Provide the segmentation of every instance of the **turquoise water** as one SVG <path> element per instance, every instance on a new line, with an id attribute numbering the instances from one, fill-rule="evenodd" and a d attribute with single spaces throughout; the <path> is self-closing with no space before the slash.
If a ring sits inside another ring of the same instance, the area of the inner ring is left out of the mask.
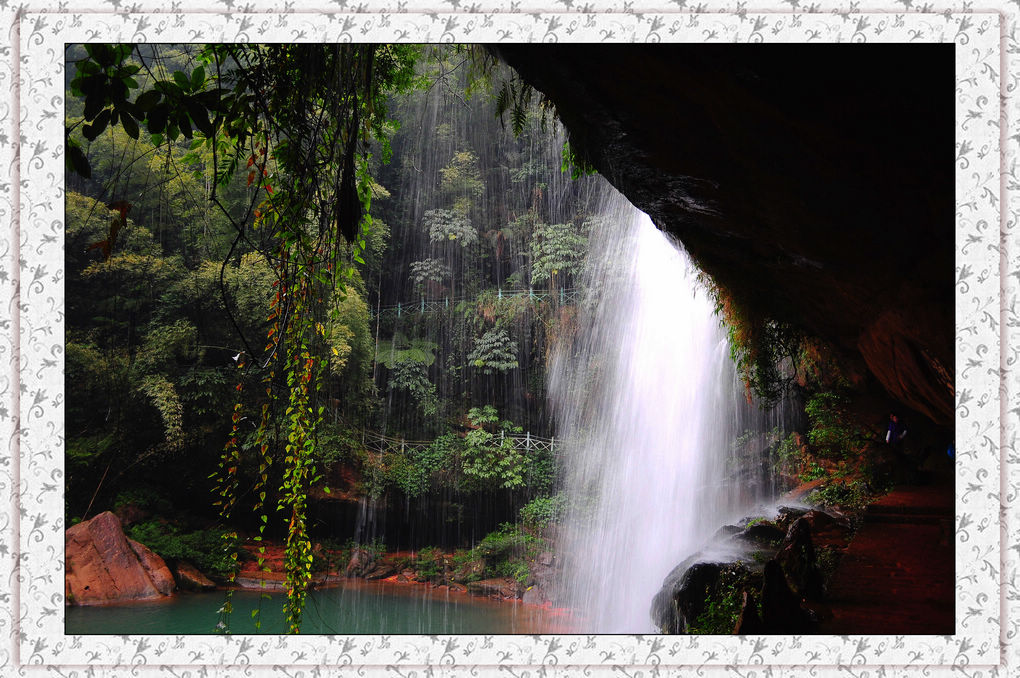
<path id="1" fill-rule="evenodd" d="M 561 613 L 516 602 L 499 602 L 443 589 L 383 582 L 350 581 L 340 586 L 312 591 L 309 595 L 302 627 L 302 634 L 466 634 L 569 633 L 567 617 Z M 217 612 L 224 603 L 225 591 L 205 593 L 180 593 L 165 600 L 106 606 L 70 607 L 65 610 L 65 633 L 72 635 L 135 635 L 156 634 L 189 635 L 214 633 L 219 616 Z M 285 630 L 282 593 L 269 594 L 269 599 L 260 598 L 259 592 L 235 591 L 232 598 L 234 610 L 230 620 L 230 632 L 236 634 L 282 634 Z M 261 605 L 261 629 L 257 632 L 250 612 Z"/>

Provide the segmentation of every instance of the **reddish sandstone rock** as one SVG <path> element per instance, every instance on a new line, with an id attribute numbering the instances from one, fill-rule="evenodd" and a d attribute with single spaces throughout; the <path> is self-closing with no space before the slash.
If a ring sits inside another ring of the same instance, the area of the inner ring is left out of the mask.
<path id="1" fill-rule="evenodd" d="M 511 578 L 494 578 L 468 583 L 467 588 L 468 592 L 477 595 L 481 595 L 500 598 L 519 598 L 521 593 L 521 588 L 518 582 Z"/>
<path id="2" fill-rule="evenodd" d="M 180 588 L 195 591 L 215 589 L 215 583 L 198 570 L 195 566 L 188 562 L 184 561 L 179 561 L 176 567 L 177 582 Z"/>
<path id="3" fill-rule="evenodd" d="M 175 580 L 161 557 L 156 554 L 144 545 L 131 539 L 127 539 L 128 544 L 138 557 L 139 561 L 158 591 L 164 595 L 170 595 L 175 587 Z"/>
<path id="4" fill-rule="evenodd" d="M 174 580 L 160 557 L 142 546 L 145 564 L 124 535 L 118 518 L 110 512 L 105 512 L 90 520 L 71 527 L 65 532 L 66 590 L 70 593 L 68 601 L 81 605 L 91 605 L 121 601 L 157 598 L 165 595 L 168 580 Z"/>

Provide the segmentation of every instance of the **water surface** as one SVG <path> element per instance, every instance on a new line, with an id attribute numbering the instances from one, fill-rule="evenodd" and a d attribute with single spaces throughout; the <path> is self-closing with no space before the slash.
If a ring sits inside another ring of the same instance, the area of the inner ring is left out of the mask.
<path id="1" fill-rule="evenodd" d="M 439 588 L 429 588 L 425 586 L 351 580 L 339 586 L 312 591 L 308 596 L 302 634 L 502 634 L 569 633 L 569 620 L 565 613 L 518 602 L 497 601 Z M 168 599 L 117 605 L 67 608 L 65 612 L 65 633 L 70 634 L 92 634 L 133 635 L 157 634 L 188 635 L 214 633 L 219 616 L 217 612 L 224 603 L 225 591 L 204 593 L 180 593 Z M 232 598 L 234 611 L 229 622 L 232 634 L 283 634 L 286 627 L 282 610 L 285 597 L 283 593 L 272 593 L 267 600 L 255 591 L 235 591 Z M 257 632 L 251 613 L 261 605 L 261 629 Z"/>

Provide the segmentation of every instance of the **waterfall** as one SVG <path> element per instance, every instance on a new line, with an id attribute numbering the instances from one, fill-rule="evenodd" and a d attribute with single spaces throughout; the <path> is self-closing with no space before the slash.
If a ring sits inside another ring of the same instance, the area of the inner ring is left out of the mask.
<path id="1" fill-rule="evenodd" d="M 727 479 L 733 444 L 747 424 L 748 409 L 729 354 L 729 347 L 709 295 L 697 282 L 697 272 L 685 254 L 644 215 L 618 196 L 605 208 L 602 223 L 593 230 L 584 281 L 586 292 L 573 342 L 561 341 L 550 367 L 550 398 L 557 424 L 557 437 L 565 440 L 565 483 L 570 505 L 560 539 L 563 594 L 568 605 L 580 613 L 579 627 L 594 633 L 646 633 L 654 630 L 648 609 L 665 576 L 683 559 L 697 550 L 718 527 L 761 497 L 755 489 Z"/>

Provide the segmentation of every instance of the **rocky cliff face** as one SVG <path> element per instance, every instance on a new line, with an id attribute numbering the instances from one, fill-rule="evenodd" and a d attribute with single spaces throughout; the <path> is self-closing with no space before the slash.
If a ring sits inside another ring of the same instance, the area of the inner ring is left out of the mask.
<path id="1" fill-rule="evenodd" d="M 508 45 L 497 48 L 501 57 L 554 102 L 575 148 L 661 228 L 674 234 L 702 268 L 743 303 L 830 342 L 861 375 L 871 374 L 892 398 L 948 428 L 953 422 L 954 320 L 954 66 L 952 45 L 898 46 L 824 45 L 811 46 L 661 45 Z"/>

